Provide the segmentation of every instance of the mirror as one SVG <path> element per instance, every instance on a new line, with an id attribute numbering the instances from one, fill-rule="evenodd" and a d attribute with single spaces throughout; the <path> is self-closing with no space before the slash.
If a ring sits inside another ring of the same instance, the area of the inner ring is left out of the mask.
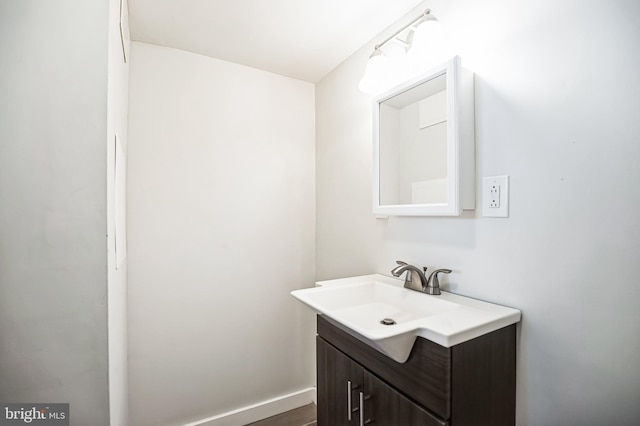
<path id="1" fill-rule="evenodd" d="M 459 57 L 455 57 L 440 66 L 382 95 L 374 101 L 374 182 L 373 211 L 378 214 L 397 215 L 459 215 L 463 209 L 475 209 L 474 180 L 474 147 L 473 74 L 463 69 Z"/>

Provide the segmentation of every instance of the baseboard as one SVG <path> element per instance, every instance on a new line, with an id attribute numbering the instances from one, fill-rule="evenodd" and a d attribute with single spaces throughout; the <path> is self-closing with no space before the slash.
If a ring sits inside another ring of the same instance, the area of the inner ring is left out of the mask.
<path id="1" fill-rule="evenodd" d="M 183 425 L 184 426 L 235 426 L 244 425 L 295 409 L 316 401 L 316 388 L 308 388 L 297 392 L 275 398 L 225 413 Z"/>

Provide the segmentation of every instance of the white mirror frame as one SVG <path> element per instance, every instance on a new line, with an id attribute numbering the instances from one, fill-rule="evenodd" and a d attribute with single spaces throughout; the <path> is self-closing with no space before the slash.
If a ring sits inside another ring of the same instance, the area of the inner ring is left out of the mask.
<path id="1" fill-rule="evenodd" d="M 373 106 L 373 213 L 380 215 L 439 216 L 458 216 L 465 210 L 475 210 L 475 191 L 474 78 L 473 73 L 462 67 L 460 57 L 456 56 L 447 62 L 388 91 L 374 99 Z M 380 205 L 380 104 L 397 95 L 411 89 L 446 73 L 447 102 L 447 203 Z"/>

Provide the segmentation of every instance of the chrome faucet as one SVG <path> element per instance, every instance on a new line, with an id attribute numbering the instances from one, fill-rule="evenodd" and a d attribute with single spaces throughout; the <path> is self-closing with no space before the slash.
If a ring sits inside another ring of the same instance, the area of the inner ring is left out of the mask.
<path id="1" fill-rule="evenodd" d="M 398 277 L 403 273 L 406 272 L 404 287 L 413 290 L 427 293 L 433 295 L 440 295 L 441 293 L 439 285 L 438 273 L 446 273 L 448 274 L 452 272 L 450 269 L 438 269 L 430 274 L 428 279 L 425 274 L 428 268 L 424 267 L 422 271 L 417 267 L 402 261 L 395 261 L 399 265 L 391 271 L 393 276 Z"/>

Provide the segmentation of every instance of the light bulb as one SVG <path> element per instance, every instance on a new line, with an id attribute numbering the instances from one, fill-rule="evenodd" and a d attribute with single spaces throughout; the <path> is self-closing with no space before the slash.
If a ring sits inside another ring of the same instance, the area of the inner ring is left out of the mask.
<path id="1" fill-rule="evenodd" d="M 389 59 L 383 55 L 381 51 L 377 48 L 370 57 L 365 69 L 365 73 L 359 84 L 359 89 L 364 92 L 371 94 L 378 93 L 384 85 L 384 81 L 389 73 Z"/>
<path id="2" fill-rule="evenodd" d="M 414 32 L 411 47 L 407 55 L 408 66 L 411 74 L 419 74 L 436 65 L 439 64 L 447 59 L 447 49 L 443 32 L 441 26 L 435 18 L 430 18 L 418 25 Z"/>

